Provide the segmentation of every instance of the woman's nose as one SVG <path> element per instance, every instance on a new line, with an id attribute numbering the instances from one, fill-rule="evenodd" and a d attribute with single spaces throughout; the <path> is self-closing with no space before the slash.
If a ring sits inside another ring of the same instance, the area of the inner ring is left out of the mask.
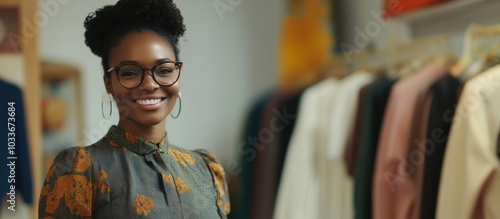
<path id="1" fill-rule="evenodd" d="M 150 90 L 155 89 L 159 87 L 159 84 L 154 80 L 153 76 L 153 72 L 151 70 L 147 70 L 143 73 L 145 74 L 142 82 L 140 86 L 145 89 Z"/>

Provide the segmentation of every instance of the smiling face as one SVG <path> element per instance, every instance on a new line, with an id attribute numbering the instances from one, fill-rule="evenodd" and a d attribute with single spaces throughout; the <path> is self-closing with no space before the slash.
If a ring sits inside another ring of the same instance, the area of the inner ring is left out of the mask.
<path id="1" fill-rule="evenodd" d="M 111 72 L 110 77 L 104 75 L 104 80 L 107 90 L 114 98 L 120 113 L 120 121 L 118 126 L 133 128 L 148 128 L 152 126 L 159 125 L 165 126 L 165 119 L 172 110 L 175 104 L 179 90 L 179 81 L 170 87 L 161 86 L 152 78 L 152 72 L 147 70 L 145 73 L 143 81 L 136 87 L 131 89 L 123 87 L 119 80 L 115 71 Z M 125 63 L 134 63 L 147 68 L 151 68 L 161 61 L 167 60 L 177 61 L 174 51 L 169 43 L 163 38 L 152 31 L 134 31 L 127 34 L 110 50 L 109 57 L 109 67 L 118 66 Z"/>

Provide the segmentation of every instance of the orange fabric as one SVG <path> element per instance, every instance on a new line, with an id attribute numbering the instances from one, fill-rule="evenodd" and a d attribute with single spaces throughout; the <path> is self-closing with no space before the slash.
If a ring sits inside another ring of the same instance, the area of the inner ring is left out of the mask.
<path id="1" fill-rule="evenodd" d="M 334 40 L 332 36 L 327 22 L 329 12 L 325 3 L 319 0 L 305 0 L 294 2 L 284 20 L 279 51 L 279 59 L 280 75 L 279 79 L 280 87 L 300 87 L 303 85 L 319 79 L 331 60 L 331 50 Z"/>

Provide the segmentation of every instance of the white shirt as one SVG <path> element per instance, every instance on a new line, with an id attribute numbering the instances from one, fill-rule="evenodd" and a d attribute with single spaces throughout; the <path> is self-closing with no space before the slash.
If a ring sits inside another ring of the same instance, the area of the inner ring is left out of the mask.
<path id="1" fill-rule="evenodd" d="M 357 104 L 357 99 L 359 91 L 362 87 L 373 80 L 373 75 L 365 72 L 357 72 L 340 81 L 330 78 L 323 81 L 305 91 L 300 102 L 298 119 L 294 129 L 285 161 L 283 173 L 281 179 L 273 219 L 301 219 L 306 218 L 310 219 L 337 218 L 352 218 L 353 213 L 353 189 L 352 180 L 348 175 L 342 156 L 349 134 L 352 130 Z"/>

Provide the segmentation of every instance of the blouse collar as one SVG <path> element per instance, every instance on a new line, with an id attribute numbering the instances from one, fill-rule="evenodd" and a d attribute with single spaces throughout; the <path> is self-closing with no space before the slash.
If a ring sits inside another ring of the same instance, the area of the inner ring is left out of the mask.
<path id="1" fill-rule="evenodd" d="M 141 137 L 133 134 L 122 129 L 115 125 L 112 125 L 108 131 L 105 137 L 110 140 L 110 144 L 116 143 L 115 144 L 124 148 L 138 155 L 142 156 L 156 152 L 160 152 L 163 153 L 167 151 L 168 143 L 167 133 L 160 142 L 156 144 L 152 142 L 148 141 Z"/>

